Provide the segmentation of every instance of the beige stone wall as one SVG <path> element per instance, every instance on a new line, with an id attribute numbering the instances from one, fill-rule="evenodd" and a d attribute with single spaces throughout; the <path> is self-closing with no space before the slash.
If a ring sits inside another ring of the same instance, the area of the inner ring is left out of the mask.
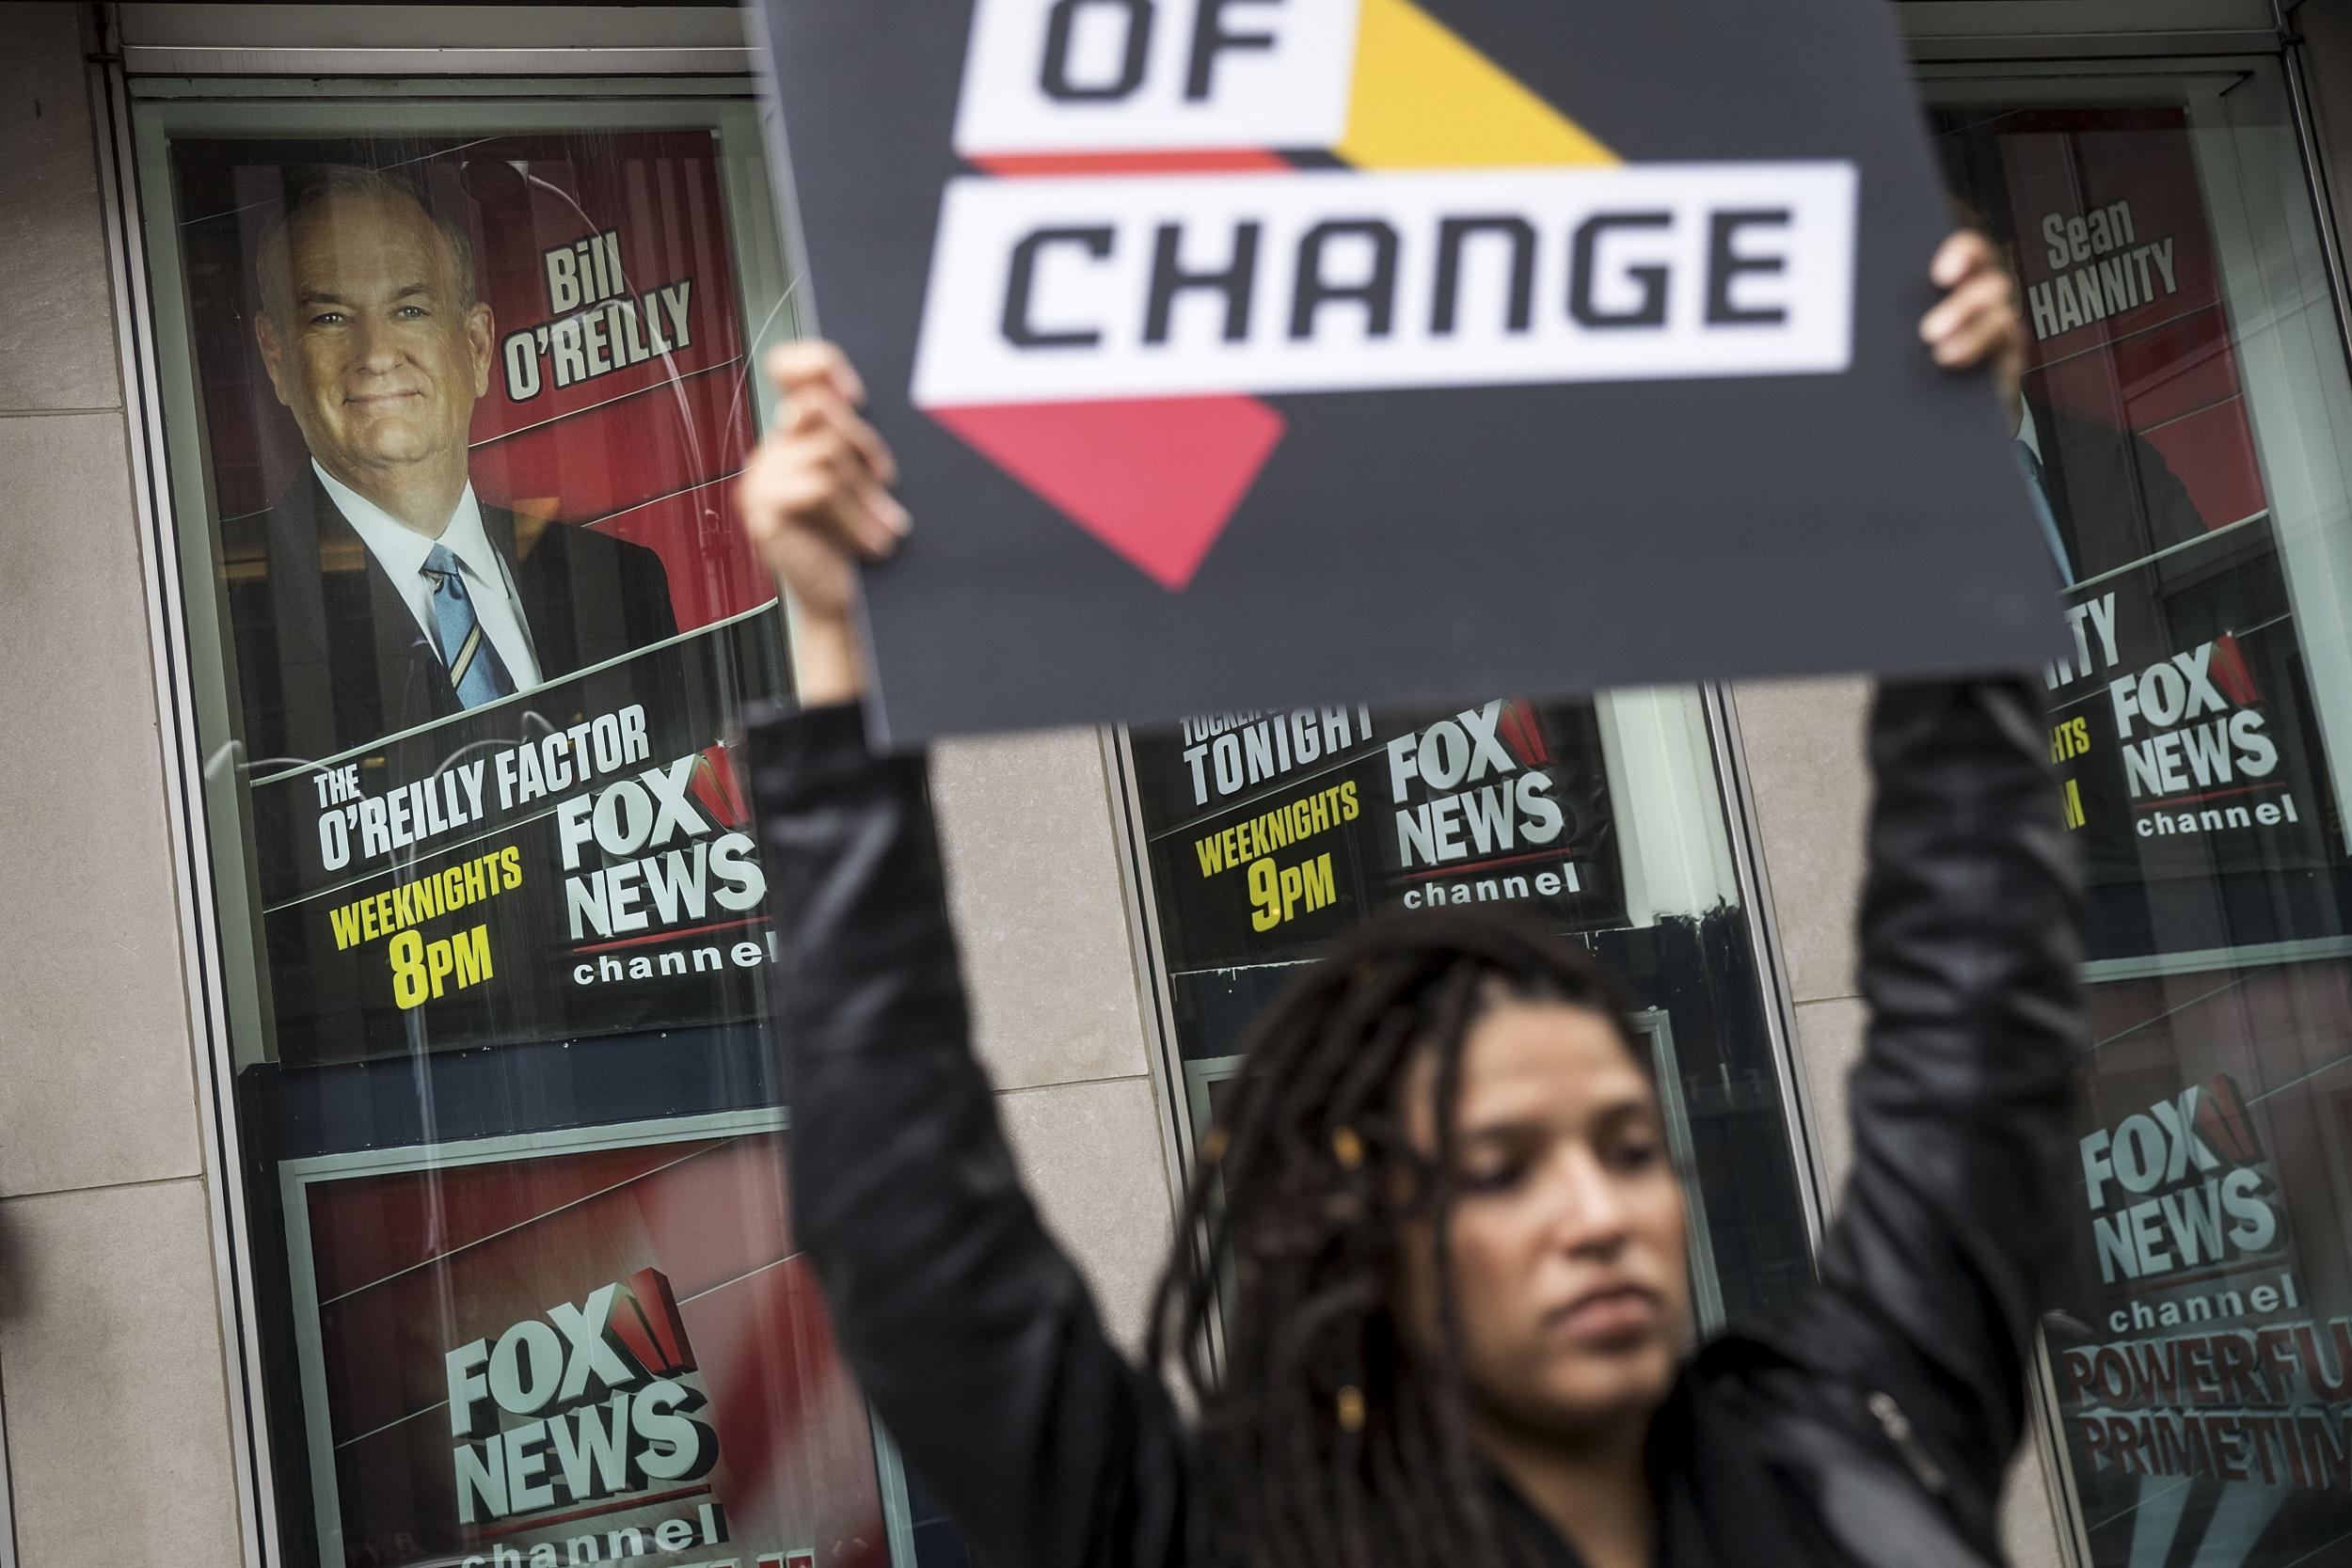
<path id="1" fill-rule="evenodd" d="M 96 1561 L 134 1565 L 233 1564 L 241 1556 L 227 1387 L 191 1037 L 185 996 L 142 574 L 143 531 L 131 497 L 126 430 L 77 7 L 43 4 L 8 7 L 0 37 L 0 734 L 9 737 L 0 779 L 0 949 L 8 963 L 0 988 L 0 1412 L 5 1412 L 17 1539 L 25 1568 Z"/>
<path id="2" fill-rule="evenodd" d="M 1864 867 L 1864 824 L 1870 788 L 1862 738 L 1871 687 L 1857 679 L 1750 684 L 1737 689 L 1734 705 L 1750 774 L 1759 844 L 1796 1016 L 1798 1052 L 1830 1192 L 1839 1190 L 1851 1161 L 1845 1080 L 1861 1049 L 1867 1017 L 1856 985 L 1854 924 Z M 2016 1568 L 2058 1568 L 2066 1560 L 2043 1467 L 2039 1430 L 2012 1470 L 2003 1516 L 2007 1549 Z"/>
<path id="3" fill-rule="evenodd" d="M 1173 1234 L 1174 1200 L 1162 1142 L 1161 1104 L 1150 1072 L 1151 1048 L 1113 828 L 1112 787 L 1093 732 L 1055 734 L 945 745 L 934 757 L 933 784 L 957 923 L 975 1006 L 978 1050 L 999 1092 L 1003 1123 L 1041 1212 L 1076 1258 L 1115 1336 L 1139 1347 L 1149 1295 Z"/>

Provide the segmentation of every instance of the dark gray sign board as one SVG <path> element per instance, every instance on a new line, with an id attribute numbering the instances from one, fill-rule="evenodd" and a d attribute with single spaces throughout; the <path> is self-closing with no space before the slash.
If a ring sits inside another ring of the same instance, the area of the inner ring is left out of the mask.
<path id="1" fill-rule="evenodd" d="M 899 745 L 944 734 L 1354 701 L 1404 704 L 1493 689 L 1568 693 L 1624 684 L 1849 671 L 1918 673 L 2026 666 L 2058 652 L 2053 570 L 1986 378 L 1939 372 L 1917 339 L 1932 251 L 1952 226 L 1881 0 L 1684 0 L 1531 6 L 1520 0 L 770 0 L 766 10 L 804 289 L 863 373 L 917 528 L 898 560 L 866 575 L 878 729 Z"/>

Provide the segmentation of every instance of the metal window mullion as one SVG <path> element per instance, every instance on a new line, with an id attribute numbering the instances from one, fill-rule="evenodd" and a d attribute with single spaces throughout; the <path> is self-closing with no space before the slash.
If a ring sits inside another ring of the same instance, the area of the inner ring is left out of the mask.
<path id="1" fill-rule="evenodd" d="M 2055 59 L 2277 51 L 2280 31 L 2273 0 L 1901 0 L 1889 6 L 1898 29 L 1915 56 L 1939 61 L 1971 59 Z"/>

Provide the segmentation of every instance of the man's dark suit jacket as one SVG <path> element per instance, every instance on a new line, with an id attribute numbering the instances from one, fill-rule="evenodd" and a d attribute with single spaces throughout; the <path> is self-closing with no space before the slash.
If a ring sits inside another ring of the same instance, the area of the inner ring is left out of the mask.
<path id="1" fill-rule="evenodd" d="M 2207 529 L 2185 486 L 2146 437 L 2039 406 L 2033 412 L 2051 503 L 2070 553 L 2072 579 L 2082 581 L 2161 550 L 2202 536 Z"/>
<path id="2" fill-rule="evenodd" d="M 269 511 L 227 524 L 223 542 L 247 760 L 322 759 L 460 711 L 441 659 L 402 596 L 312 473 Z M 662 562 L 653 550 L 584 529 L 521 519 L 504 509 L 483 504 L 485 532 L 511 570 L 543 681 L 549 682 L 675 635 L 677 629 Z"/>

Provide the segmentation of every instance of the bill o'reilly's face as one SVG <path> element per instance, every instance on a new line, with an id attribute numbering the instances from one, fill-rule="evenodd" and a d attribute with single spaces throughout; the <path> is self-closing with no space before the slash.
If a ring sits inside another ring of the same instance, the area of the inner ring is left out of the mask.
<path id="1" fill-rule="evenodd" d="M 330 474 L 365 495 L 403 465 L 464 465 L 471 411 L 487 388 L 492 354 L 492 321 L 486 305 L 464 303 L 453 248 L 419 206 L 405 198 L 356 193 L 340 195 L 298 216 L 285 230 L 284 290 L 274 290 L 256 329 L 262 356 L 279 401 L 290 409 L 311 453 Z"/>

